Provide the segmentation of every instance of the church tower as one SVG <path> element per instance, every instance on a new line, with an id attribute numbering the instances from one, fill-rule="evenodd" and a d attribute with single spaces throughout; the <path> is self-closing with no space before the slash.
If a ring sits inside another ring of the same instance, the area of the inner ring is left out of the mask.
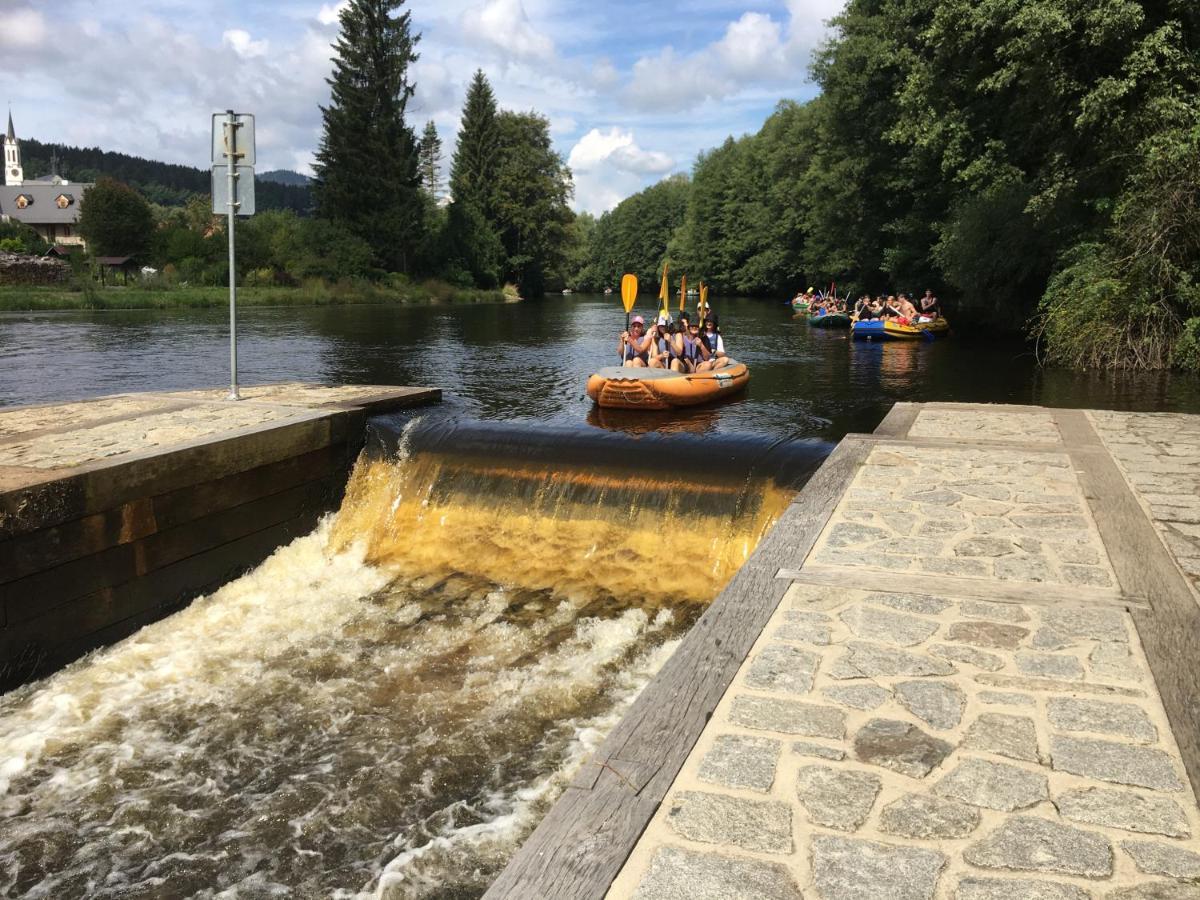
<path id="1" fill-rule="evenodd" d="M 19 143 L 16 138 L 10 109 L 8 117 L 7 130 L 3 143 L 4 157 L 4 182 L 6 186 L 19 186 L 23 184 L 23 169 L 21 165 Z"/>

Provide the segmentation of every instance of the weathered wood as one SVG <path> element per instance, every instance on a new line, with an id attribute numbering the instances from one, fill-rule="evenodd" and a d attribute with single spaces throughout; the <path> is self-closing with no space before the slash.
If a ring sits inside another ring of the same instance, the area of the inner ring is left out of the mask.
<path id="1" fill-rule="evenodd" d="M 1068 602 L 1123 607 L 1132 606 L 1148 607 L 1148 602 L 1113 589 L 1078 586 L 1054 585 L 1052 592 L 1044 584 L 1025 584 L 976 579 L 928 573 L 915 574 L 872 570 L 850 566 L 825 565 L 808 563 L 799 569 L 783 568 L 777 572 L 778 579 L 810 584 L 846 587 L 869 591 L 891 592 L 897 591 L 1022 604 L 1052 605 Z"/>
<path id="2" fill-rule="evenodd" d="M 1194 791 L 1200 796 L 1200 670 L 1194 659 L 1200 642 L 1200 609 L 1189 585 L 1110 453 L 1076 453 L 1079 448 L 1104 446 L 1082 411 L 1061 409 L 1054 415 L 1068 448 L 1117 577 L 1125 592 L 1150 598 L 1150 607 L 1130 610 Z"/>
<path id="3" fill-rule="evenodd" d="M 875 430 L 873 436 L 903 439 L 907 436 L 922 406 L 918 404 L 903 402 L 897 402 Z"/>
<path id="4" fill-rule="evenodd" d="M 602 898 L 661 802 L 724 693 L 789 586 L 773 577 L 781 565 L 798 564 L 808 553 L 851 478 L 869 451 L 869 444 L 849 437 L 830 455 L 744 565 L 692 629 L 660 671 L 489 889 L 485 898 L 521 900 L 539 898 Z"/>

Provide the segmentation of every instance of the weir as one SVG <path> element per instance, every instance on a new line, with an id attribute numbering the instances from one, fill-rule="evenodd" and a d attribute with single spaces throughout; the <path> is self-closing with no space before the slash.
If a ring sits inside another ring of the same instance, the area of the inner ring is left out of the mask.
<path id="1" fill-rule="evenodd" d="M 820 443 L 674 437 L 633 439 L 608 433 L 498 427 L 485 422 L 451 422 L 429 413 L 375 419 L 338 511 L 312 532 L 277 550 L 258 568 L 114 646 L 0 698 L 0 806 L 11 826 L 0 833 L 0 892 L 44 897 L 184 896 L 227 889 L 329 896 L 477 896 L 754 547 L 829 448 Z"/>

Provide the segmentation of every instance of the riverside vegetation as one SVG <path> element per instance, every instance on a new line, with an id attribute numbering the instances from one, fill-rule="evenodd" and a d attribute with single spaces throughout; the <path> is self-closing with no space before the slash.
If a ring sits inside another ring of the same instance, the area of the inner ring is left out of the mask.
<path id="1" fill-rule="evenodd" d="M 402 0 L 354 0 L 343 10 L 310 217 L 284 208 L 261 214 L 240 226 L 239 276 L 246 284 L 290 285 L 436 277 L 454 287 L 490 290 L 510 282 L 526 297 L 562 287 L 591 291 L 615 285 L 627 270 L 654 284 L 664 262 L 721 292 L 781 298 L 807 282 L 872 293 L 930 288 L 951 302 L 957 324 L 1028 335 L 1044 362 L 1086 369 L 1200 367 L 1200 9 L 1186 0 L 999 0 L 850 0 L 811 66 L 820 95 L 806 104 L 783 100 L 758 133 L 728 140 L 697 159 L 690 175 L 676 174 L 627 199 L 601 217 L 571 213 L 572 175 L 552 148 L 544 116 L 500 110 L 485 75 L 477 71 L 468 92 L 444 197 L 440 141 L 431 122 L 418 139 L 405 118 L 416 44 Z M 217 285 L 226 279 L 223 231 L 203 196 L 184 206 L 158 207 L 140 257 L 161 268 L 165 280 Z"/>

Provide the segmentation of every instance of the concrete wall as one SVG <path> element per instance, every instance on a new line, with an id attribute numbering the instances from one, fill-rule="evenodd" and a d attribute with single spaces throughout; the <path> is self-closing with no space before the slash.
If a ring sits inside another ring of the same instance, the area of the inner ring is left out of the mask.
<path id="1" fill-rule="evenodd" d="M 351 466 L 364 440 L 367 410 L 342 408 L 316 418 L 180 448 L 89 471 L 83 471 L 14 490 L 0 490 L 0 691 L 53 671 L 90 650 L 116 641 L 252 568 L 282 544 L 311 530 L 322 514 L 338 507 Z"/>

